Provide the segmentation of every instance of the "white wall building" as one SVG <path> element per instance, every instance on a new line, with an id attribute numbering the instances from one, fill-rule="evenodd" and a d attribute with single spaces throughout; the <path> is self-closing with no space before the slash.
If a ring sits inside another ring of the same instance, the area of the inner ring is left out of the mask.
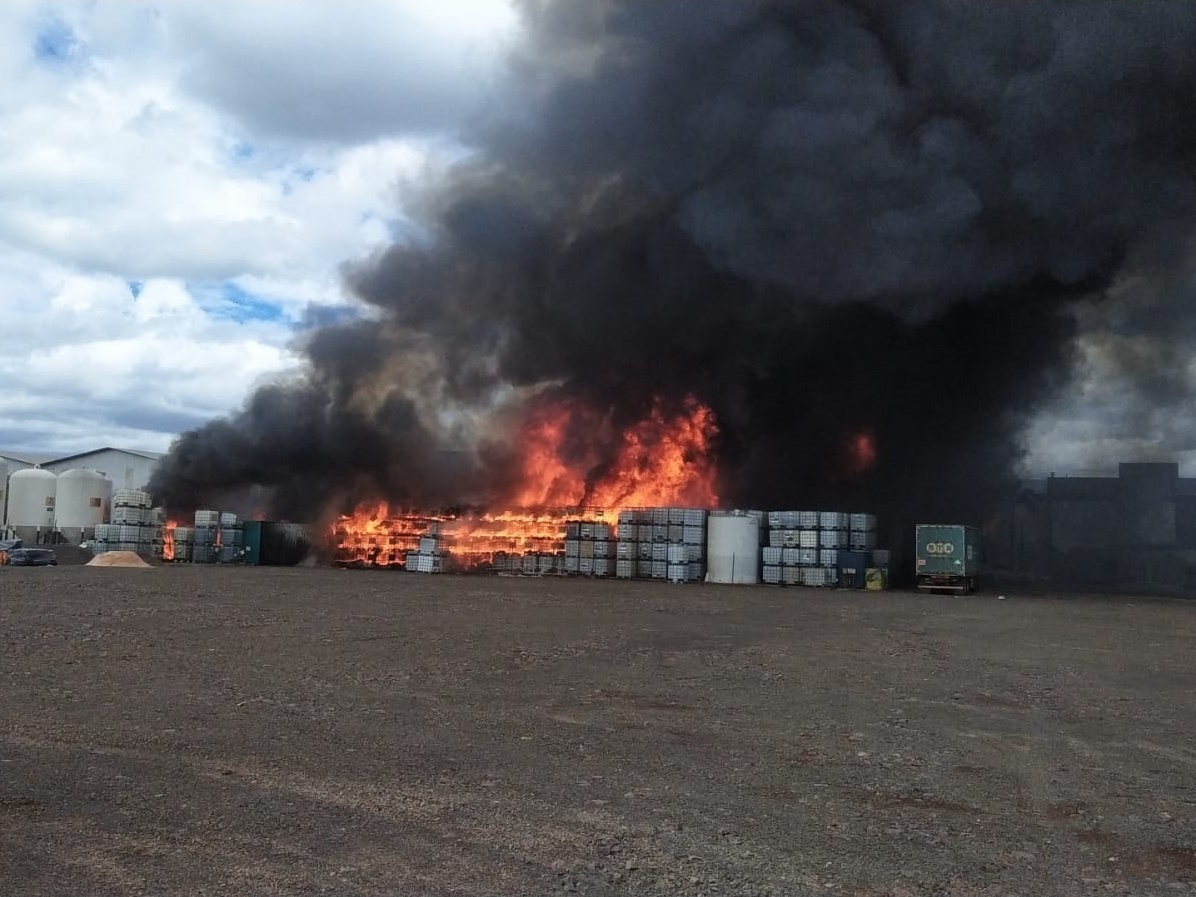
<path id="1" fill-rule="evenodd" d="M 106 447 L 53 459 L 41 462 L 41 467 L 56 474 L 72 469 L 86 469 L 96 471 L 103 474 L 112 481 L 114 489 L 141 489 L 147 485 L 158 462 L 163 455 L 155 452 Z"/>
<path id="2" fill-rule="evenodd" d="M 72 469 L 87 469 L 102 473 L 111 480 L 115 489 L 140 489 L 147 485 L 163 453 L 110 447 L 105 447 L 65 456 L 0 451 L 0 462 L 5 464 L 10 475 L 18 470 L 39 467 L 57 474 Z"/>

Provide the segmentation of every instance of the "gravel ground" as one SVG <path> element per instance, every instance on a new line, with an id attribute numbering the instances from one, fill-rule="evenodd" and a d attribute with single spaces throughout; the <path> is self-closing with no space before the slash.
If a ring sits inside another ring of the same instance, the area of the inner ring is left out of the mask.
<path id="1" fill-rule="evenodd" d="M 434 577 L 369 571 L 163 568 L 137 569 L 0 569 L 0 894 L 448 894 L 905 895 L 1196 894 L 1196 604 L 1144 599 L 950 597 L 543 579 Z"/>

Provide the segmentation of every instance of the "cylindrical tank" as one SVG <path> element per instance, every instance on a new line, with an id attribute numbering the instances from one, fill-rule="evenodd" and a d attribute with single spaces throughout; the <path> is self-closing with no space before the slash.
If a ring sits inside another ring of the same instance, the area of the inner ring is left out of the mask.
<path id="1" fill-rule="evenodd" d="M 9 477 L 8 506 L 6 517 L 7 525 L 13 527 L 50 529 L 54 526 L 57 479 L 52 472 L 38 468 L 30 468 L 16 471 Z"/>
<path id="2" fill-rule="evenodd" d="M 55 508 L 56 525 L 69 538 L 86 538 L 92 535 L 96 526 L 104 524 L 110 509 L 113 487 L 112 482 L 100 473 L 86 469 L 70 469 L 58 475 Z"/>
<path id="3" fill-rule="evenodd" d="M 707 581 L 713 583 L 742 584 L 755 584 L 759 582 L 760 572 L 760 522 L 758 517 L 735 511 L 711 511 L 708 520 L 707 564 Z"/>

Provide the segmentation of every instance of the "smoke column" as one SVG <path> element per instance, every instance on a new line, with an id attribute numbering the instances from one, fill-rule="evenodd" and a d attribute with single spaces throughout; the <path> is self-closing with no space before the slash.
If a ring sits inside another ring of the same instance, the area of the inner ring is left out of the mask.
<path id="1" fill-rule="evenodd" d="M 306 518 L 371 497 L 424 505 L 502 501 L 518 454 L 518 422 L 530 404 L 576 401 L 626 425 L 694 396 L 717 414 L 720 493 L 738 506 L 844 505 L 972 517 L 1016 470 L 1025 422 L 1064 391 L 1074 371 L 1083 321 L 1145 293 L 1166 311 L 1184 297 L 1163 288 L 1187 262 L 1196 205 L 1196 5 L 1189 0 L 967 3 L 927 0 L 641 3 L 525 2 L 525 32 L 492 110 L 470 135 L 476 155 L 422 195 L 413 207 L 425 236 L 345 265 L 345 280 L 370 310 L 366 320 L 318 330 L 306 343 L 307 372 L 300 380 L 256 392 L 241 412 L 180 437 L 150 487 L 169 505 L 187 509 L 249 485 L 269 488 L 275 513 Z M 1171 314 L 1132 317 L 1142 340 L 1158 338 Z M 876 458 L 859 456 L 861 438 Z"/>

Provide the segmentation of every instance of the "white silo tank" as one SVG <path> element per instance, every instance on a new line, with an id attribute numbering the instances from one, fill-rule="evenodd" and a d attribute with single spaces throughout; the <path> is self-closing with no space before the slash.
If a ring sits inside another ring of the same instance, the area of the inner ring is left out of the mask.
<path id="1" fill-rule="evenodd" d="M 56 525 L 68 539 L 81 540 L 92 536 L 97 525 L 104 524 L 108 515 L 112 497 L 113 483 L 103 475 L 90 469 L 70 469 L 58 475 L 55 508 Z"/>
<path id="2" fill-rule="evenodd" d="M 740 511 L 711 511 L 708 520 L 707 569 L 707 581 L 711 583 L 742 584 L 755 584 L 759 582 L 761 557 L 759 534 L 760 521 L 758 517 Z"/>
<path id="3" fill-rule="evenodd" d="M 52 472 L 38 468 L 17 470 L 9 477 L 7 525 L 11 527 L 38 529 L 50 529 L 54 526 L 57 479 Z"/>

